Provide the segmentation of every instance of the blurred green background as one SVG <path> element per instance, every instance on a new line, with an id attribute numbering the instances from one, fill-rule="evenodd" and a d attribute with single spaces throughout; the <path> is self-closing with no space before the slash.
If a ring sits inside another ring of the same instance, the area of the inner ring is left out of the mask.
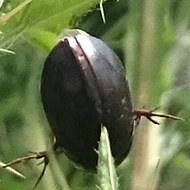
<path id="1" fill-rule="evenodd" d="M 127 76 L 129 82 L 134 108 L 140 108 L 145 107 L 150 109 L 160 106 L 160 111 L 180 116 L 186 120 L 182 122 L 160 120 L 161 126 L 156 126 L 143 119 L 136 133 L 132 150 L 128 157 L 117 170 L 119 178 L 120 190 L 189 190 L 190 184 L 190 102 L 190 0 L 118 0 L 108 0 L 103 3 L 105 23 L 103 21 L 100 9 L 99 0 L 10 0 L 1 1 L 3 4 L 0 8 L 0 115 L 0 161 L 5 163 L 19 157 L 27 155 L 28 151 L 38 151 L 47 149 L 51 144 L 53 137 L 44 114 L 40 98 L 40 77 L 45 58 L 56 43 L 56 39 L 63 29 L 70 28 L 79 28 L 103 40 L 115 50 L 125 65 Z M 91 190 L 98 189 L 95 175 L 76 169 L 68 158 L 63 154 L 56 158 L 52 158 L 45 174 L 37 189 L 54 190 L 65 189 L 82 190 L 87 189 Z M 9 190 L 32 189 L 42 169 L 42 165 L 37 166 L 38 160 L 17 164 L 13 167 L 25 175 L 28 179 L 22 179 L 0 167 L 0 190 Z M 11 10 L 22 9 L 17 12 Z"/>

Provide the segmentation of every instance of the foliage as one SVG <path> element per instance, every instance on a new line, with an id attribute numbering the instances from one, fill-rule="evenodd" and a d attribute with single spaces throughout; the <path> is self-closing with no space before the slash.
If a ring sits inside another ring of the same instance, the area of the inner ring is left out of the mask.
<path id="1" fill-rule="evenodd" d="M 97 153 L 98 153 L 98 163 L 97 167 L 98 179 L 98 188 L 101 190 L 117 190 L 119 186 L 116 171 L 114 164 L 114 160 L 112 156 L 110 146 L 108 132 L 106 128 L 107 127 L 102 127 L 101 132 L 99 146 Z"/>
<path id="2" fill-rule="evenodd" d="M 51 143 L 53 138 L 42 109 L 39 90 L 41 73 L 44 60 L 50 50 L 54 45 L 59 34 L 64 28 L 79 28 L 102 39 L 115 50 L 124 63 L 131 89 L 132 98 L 135 106 L 145 106 L 151 108 L 160 105 L 162 110 L 184 118 L 186 122 L 161 121 L 162 125 L 160 127 L 149 125 L 150 132 L 146 137 L 152 142 L 146 141 L 149 154 L 144 150 L 144 154 L 148 154 L 147 165 L 150 167 L 144 173 L 148 173 L 147 181 L 152 185 L 149 189 L 168 190 L 188 190 L 190 183 L 189 179 L 190 173 L 189 161 L 190 139 L 190 121 L 189 117 L 190 109 L 189 99 L 190 87 L 190 14 L 189 10 L 190 0 L 181 0 L 155 1 L 154 6 L 146 9 L 148 0 L 140 1 L 122 0 L 118 1 L 108 0 L 103 5 L 105 20 L 105 24 L 103 23 L 99 7 L 99 0 L 33 0 L 7 20 L 3 22 L 3 13 L 9 13 L 22 3 L 22 0 L 8 0 L 3 2 L 0 11 L 1 15 L 0 20 L 0 89 L 0 161 L 7 162 L 15 158 L 26 155 L 27 151 L 37 151 L 46 149 Z M 75 168 L 65 155 L 53 158 L 44 176 L 37 189 L 73 189 L 82 190 L 86 189 L 95 190 L 98 184 L 96 176 Z M 26 175 L 27 179 L 21 179 L 0 168 L 0 189 L 6 190 L 15 189 L 31 189 L 35 183 L 41 170 L 41 166 L 36 166 L 36 161 L 17 164 L 14 168 Z M 135 177 L 139 179 L 139 184 L 143 190 L 139 176 L 134 176 L 134 157 L 136 149 L 132 149 L 132 153 L 117 170 L 119 178 L 120 189 L 128 189 L 133 188 L 132 182 Z M 154 20 L 151 16 L 147 21 L 146 14 L 150 13 L 149 9 L 153 10 Z M 148 97 L 143 105 L 138 103 L 144 97 Z M 151 35 L 145 31 L 146 27 L 153 30 Z M 148 56 L 145 52 L 151 52 Z M 160 164 L 156 167 L 158 160 Z M 147 125 L 142 127 L 146 129 Z"/>

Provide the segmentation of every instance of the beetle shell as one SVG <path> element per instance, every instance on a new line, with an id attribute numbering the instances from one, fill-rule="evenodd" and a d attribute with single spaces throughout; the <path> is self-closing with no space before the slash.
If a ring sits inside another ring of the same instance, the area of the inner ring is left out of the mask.
<path id="1" fill-rule="evenodd" d="M 56 139 L 57 144 L 63 149 L 66 155 L 78 165 L 89 171 L 96 171 L 98 153 L 94 150 L 98 148 L 98 142 L 100 138 L 100 132 L 101 126 L 105 126 L 108 130 L 111 146 L 112 153 L 115 160 L 115 164 L 118 165 L 125 159 L 130 149 L 132 140 L 133 126 L 133 122 L 132 107 L 129 89 L 125 76 L 125 71 L 120 60 L 114 52 L 102 41 L 79 30 L 72 30 L 67 33 L 57 44 L 50 53 L 45 62 L 42 74 L 41 87 L 41 91 L 42 101 L 47 119 Z"/>

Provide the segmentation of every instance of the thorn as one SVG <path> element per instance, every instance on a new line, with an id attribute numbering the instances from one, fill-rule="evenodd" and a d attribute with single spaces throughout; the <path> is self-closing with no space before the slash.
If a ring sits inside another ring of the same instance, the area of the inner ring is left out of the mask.
<path id="1" fill-rule="evenodd" d="M 34 190 L 36 188 L 44 175 L 48 164 L 49 162 L 49 161 L 48 157 L 44 157 L 43 163 L 44 161 L 44 166 L 42 171 L 38 179 L 33 188 Z"/>
<path id="2" fill-rule="evenodd" d="M 32 159 L 39 159 L 44 158 L 47 154 L 47 152 L 45 151 L 40 151 L 42 152 L 37 152 L 32 155 L 24 157 L 18 158 L 8 163 L 1 167 L 5 168 L 13 165 L 24 161 L 28 161 Z"/>
<path id="3" fill-rule="evenodd" d="M 153 112 L 159 108 L 159 107 L 156 108 L 152 110 L 138 109 L 133 110 L 133 115 L 137 117 L 135 118 L 140 120 L 142 116 L 146 117 L 149 120 L 155 124 L 159 125 L 160 123 L 152 119 L 152 117 L 161 117 L 169 119 L 178 120 L 184 121 L 184 119 L 179 117 L 168 114 L 157 113 Z"/>
<path id="4" fill-rule="evenodd" d="M 38 166 L 44 163 L 44 160 L 40 161 L 38 164 L 37 162 L 37 166 Z"/>
<path id="5" fill-rule="evenodd" d="M 151 122 L 155 124 L 160 125 L 160 123 L 155 120 L 154 121 L 151 117 L 147 117 L 147 119 L 151 121 Z"/>
<path id="6" fill-rule="evenodd" d="M 164 118 L 176 120 L 185 121 L 184 119 L 173 115 L 168 114 L 164 114 L 156 113 L 151 112 L 151 116 L 158 117 L 163 117 Z"/>
<path id="7" fill-rule="evenodd" d="M 35 189 L 41 180 L 45 172 L 47 166 L 49 162 L 49 158 L 48 156 L 49 152 L 48 150 L 46 151 L 40 151 L 38 152 L 28 151 L 29 154 L 33 154 L 31 155 L 15 159 L 10 162 L 6 164 L 0 162 L 0 166 L 2 166 L 2 168 L 10 170 L 14 170 L 12 172 L 18 175 L 20 175 L 20 177 L 27 178 L 15 170 L 9 167 L 11 166 L 18 163 L 25 161 L 28 161 L 34 159 L 42 159 L 44 160 L 37 165 L 44 163 L 44 166 L 42 171 L 33 189 Z M 58 155 L 62 153 L 63 151 L 58 145 L 54 139 L 53 145 L 51 149 L 54 154 Z"/>
<path id="8" fill-rule="evenodd" d="M 8 170 L 10 172 L 18 176 L 19 177 L 26 179 L 25 178 L 27 177 L 25 176 L 19 172 L 14 169 L 10 167 L 7 167 L 5 168 L 6 164 L 2 162 L 0 162 L 0 166 L 3 168 Z"/>
<path id="9" fill-rule="evenodd" d="M 104 24 L 106 23 L 105 15 L 103 6 L 104 0 L 100 0 L 99 7 L 100 5 L 100 10 L 102 19 Z"/>
<path id="10" fill-rule="evenodd" d="M 161 106 L 157 106 L 157 107 L 149 111 L 151 112 L 151 113 L 159 109 L 160 107 Z"/>

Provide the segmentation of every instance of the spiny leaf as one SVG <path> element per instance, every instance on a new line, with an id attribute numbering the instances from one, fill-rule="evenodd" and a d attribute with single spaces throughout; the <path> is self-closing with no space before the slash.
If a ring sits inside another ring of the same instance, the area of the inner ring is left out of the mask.
<path id="1" fill-rule="evenodd" d="M 101 131 L 101 135 L 99 144 L 98 157 L 98 164 L 97 168 L 98 172 L 98 186 L 100 190 L 117 190 L 119 186 L 118 183 L 118 178 L 116 172 L 115 166 L 114 165 L 114 161 L 111 152 L 110 144 L 108 134 L 106 127 L 102 127 Z"/>
<path id="2" fill-rule="evenodd" d="M 40 0 L 38 1 L 26 0 L 24 5 L 28 2 L 28 5 L 21 9 L 16 9 L 16 13 L 11 11 L 11 12 L 6 14 L 0 17 L 0 28 L 4 35 L 1 41 L 2 46 L 2 42 L 5 47 L 4 41 L 9 44 L 10 37 L 16 36 L 24 31 L 22 36 L 29 42 L 46 52 L 50 51 L 55 43 L 57 37 L 60 32 L 67 28 L 71 28 L 71 22 L 75 19 L 82 15 L 87 11 L 99 3 L 99 0 L 64 0 L 64 3 L 62 0 L 52 1 L 46 1 Z M 43 37 L 43 33 L 44 34 L 51 37 L 49 38 Z M 1 24 L 5 22 L 7 21 L 5 25 Z M 46 38 L 47 40 L 43 40 Z"/>
<path id="3" fill-rule="evenodd" d="M 18 12 L 24 8 L 25 6 L 31 2 L 33 1 L 31 0 L 25 0 L 25 1 L 18 5 L 18 6 L 8 13 L 0 17 L 0 23 L 4 23 L 10 19 L 12 17 Z M 3 2 L 4 1 L 0 2 L 0 8 L 1 6 Z"/>

